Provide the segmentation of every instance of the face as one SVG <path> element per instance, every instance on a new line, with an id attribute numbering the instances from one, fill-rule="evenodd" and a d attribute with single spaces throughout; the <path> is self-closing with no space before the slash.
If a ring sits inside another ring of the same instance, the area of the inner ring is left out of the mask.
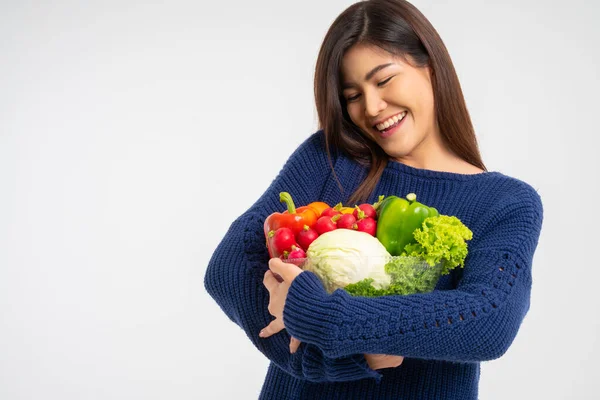
<path id="1" fill-rule="evenodd" d="M 435 154 L 434 148 L 439 145 L 439 134 L 434 113 L 434 100 L 429 67 L 418 68 L 389 53 L 377 48 L 360 45 L 356 45 L 346 52 L 342 62 L 343 96 L 346 100 L 348 113 L 353 123 L 376 142 L 393 159 L 410 161 L 414 163 L 425 155 Z"/>

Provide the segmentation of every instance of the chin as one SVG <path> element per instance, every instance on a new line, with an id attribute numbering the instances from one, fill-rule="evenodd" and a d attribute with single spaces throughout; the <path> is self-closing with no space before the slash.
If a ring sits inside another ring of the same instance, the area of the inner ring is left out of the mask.
<path id="1" fill-rule="evenodd" d="M 390 159 L 397 160 L 405 158 L 410 155 L 410 153 L 396 152 L 388 152 L 386 151 Z"/>
<path id="2" fill-rule="evenodd" d="M 414 148 L 411 146 L 407 146 L 401 143 L 389 143 L 386 147 L 381 146 L 388 156 L 392 158 L 401 158 L 409 156 L 413 152 Z"/>

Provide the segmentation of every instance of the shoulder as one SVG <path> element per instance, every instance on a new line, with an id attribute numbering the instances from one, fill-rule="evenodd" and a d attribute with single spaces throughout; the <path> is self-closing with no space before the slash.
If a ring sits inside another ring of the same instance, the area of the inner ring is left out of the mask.
<path id="1" fill-rule="evenodd" d="M 317 130 L 304 139 L 291 155 L 288 161 L 294 164 L 298 164 L 307 169 L 320 169 L 331 164 L 329 158 L 331 156 L 331 162 L 335 163 L 338 158 L 338 151 L 330 146 L 329 147 L 329 153 L 325 134 L 323 130 Z"/>
<path id="2" fill-rule="evenodd" d="M 312 133 L 301 142 L 292 155 L 294 156 L 317 155 L 326 154 L 327 150 L 325 134 L 322 129 Z"/>
<path id="3" fill-rule="evenodd" d="M 325 151 L 326 147 L 326 141 L 325 134 L 323 130 L 318 130 L 312 133 L 307 137 L 303 140 L 299 147 L 299 150 Z"/>
<path id="4" fill-rule="evenodd" d="M 509 176 L 499 172 L 494 172 L 494 179 L 491 179 L 485 182 L 489 190 L 501 199 L 503 203 L 514 205 L 525 204 L 532 208 L 541 212 L 543 208 L 542 199 L 538 188 L 536 188 L 531 184 L 517 177 Z"/>
<path id="5" fill-rule="evenodd" d="M 473 239 L 469 246 L 469 252 L 475 252 L 479 251 L 492 252 L 497 251 L 504 254 L 504 258 L 513 257 L 521 261 L 524 265 L 529 264 L 537 246 L 541 234 L 544 216 L 543 205 L 541 195 L 533 185 L 521 179 L 495 172 L 485 181 L 489 185 L 482 196 L 482 201 L 486 206 L 480 207 L 478 211 L 483 211 L 473 227 Z"/>
<path id="6" fill-rule="evenodd" d="M 538 190 L 531 184 L 524 180 L 497 172 L 492 172 L 487 179 L 482 180 L 479 187 L 483 197 L 482 201 L 489 206 L 483 207 L 482 230 L 492 230 L 500 226 L 510 224 L 514 229 L 512 234 L 516 237 L 522 232 L 529 231 L 539 235 L 543 219 L 543 207 L 542 198 Z"/>

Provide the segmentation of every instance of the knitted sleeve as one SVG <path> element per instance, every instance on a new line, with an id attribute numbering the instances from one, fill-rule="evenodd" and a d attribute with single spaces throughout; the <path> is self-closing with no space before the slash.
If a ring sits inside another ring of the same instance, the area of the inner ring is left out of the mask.
<path id="1" fill-rule="evenodd" d="M 539 239 L 543 217 L 541 198 L 531 187 L 497 204 L 493 212 L 485 216 L 478 236 L 469 247 L 462 278 L 455 289 L 403 296 L 386 296 L 374 298 L 354 297 L 339 289 L 328 296 L 316 275 L 304 271 L 292 282 L 284 310 L 284 322 L 289 333 L 303 342 L 318 345 L 328 357 L 339 357 L 359 353 L 392 354 L 415 358 L 461 362 L 478 362 L 498 358 L 505 353 L 513 341 L 529 306 L 532 277 L 531 272 L 533 256 Z"/>
<path id="2" fill-rule="evenodd" d="M 244 330 L 254 346 L 279 367 L 297 378 L 315 382 L 349 381 L 371 377 L 378 379 L 380 375 L 369 368 L 363 355 L 350 355 L 342 357 L 328 357 L 315 345 L 303 343 L 293 356 L 289 351 L 290 335 L 284 330 L 268 338 L 258 338 L 258 332 L 273 320 L 267 309 L 269 298 L 268 292 L 261 282 L 268 267 L 269 254 L 266 248 L 263 227 L 265 218 L 275 211 L 281 212 L 286 208 L 279 200 L 279 193 L 285 190 L 292 194 L 297 205 L 306 204 L 319 199 L 320 193 L 330 173 L 329 161 L 325 152 L 323 135 L 317 132 L 304 142 L 292 155 L 266 191 L 249 210 L 234 221 L 213 254 L 206 271 L 204 281 L 205 288 L 231 320 Z"/>

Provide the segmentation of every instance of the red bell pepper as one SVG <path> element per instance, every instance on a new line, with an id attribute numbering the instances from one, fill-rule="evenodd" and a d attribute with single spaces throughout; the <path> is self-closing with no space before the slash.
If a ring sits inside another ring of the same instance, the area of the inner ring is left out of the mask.
<path id="1" fill-rule="evenodd" d="M 315 225 L 318 217 L 317 211 L 310 205 L 296 208 L 292 198 L 290 194 L 286 192 L 280 192 L 280 201 L 286 203 L 288 209 L 282 213 L 275 212 L 267 217 L 264 223 L 264 231 L 266 240 L 266 244 L 271 258 L 278 257 L 291 250 L 292 244 L 288 246 L 289 240 L 279 242 L 276 237 L 281 237 L 285 235 L 276 235 L 276 231 L 281 228 L 287 228 L 291 230 L 294 236 L 303 230 L 306 225 L 311 228 Z M 281 244 L 285 241 L 285 245 Z M 293 245 L 300 246 L 295 243 Z"/>

